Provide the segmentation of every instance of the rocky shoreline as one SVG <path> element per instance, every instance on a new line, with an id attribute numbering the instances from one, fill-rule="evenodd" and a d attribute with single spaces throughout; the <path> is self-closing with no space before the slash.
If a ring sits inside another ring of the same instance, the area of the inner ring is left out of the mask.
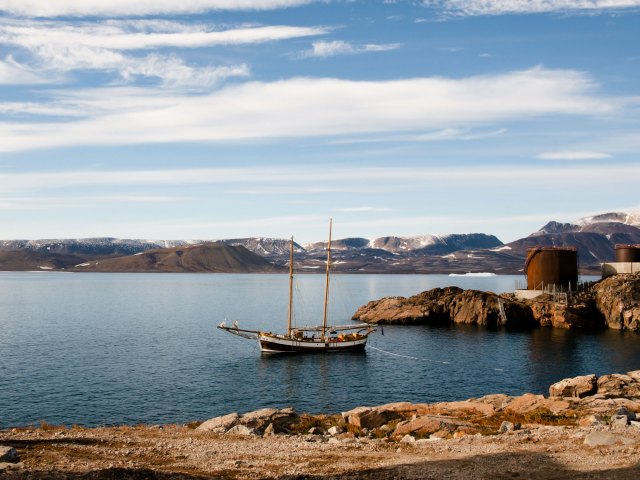
<path id="1" fill-rule="evenodd" d="M 235 413 L 187 425 L 102 427 L 93 428 L 54 426 L 45 424 L 35 427 L 0 430 L 0 477 L 4 479 L 223 479 L 260 478 L 270 479 L 317 478 L 407 479 L 436 478 L 598 478 L 640 478 L 640 373 L 639 369 L 626 374 L 588 375 L 562 380 L 549 387 L 549 396 L 527 394 L 515 397 L 497 394 L 462 401 L 421 404 L 402 402 L 372 407 L 362 406 L 336 415 L 298 414 L 292 409 L 264 409 L 243 414 Z"/>
<path id="2" fill-rule="evenodd" d="M 550 327 L 569 329 L 592 329 L 610 328 L 620 330 L 640 331 L 640 274 L 628 275 L 615 275 L 586 286 L 583 290 L 565 295 L 545 294 L 535 298 L 526 300 L 517 299 L 514 294 L 498 294 L 473 290 L 464 290 L 457 287 L 437 288 L 409 297 L 387 297 L 373 301 L 359 308 L 353 316 L 353 320 L 376 324 L 427 324 L 431 325 L 457 323 L 497 327 L 517 328 Z"/>

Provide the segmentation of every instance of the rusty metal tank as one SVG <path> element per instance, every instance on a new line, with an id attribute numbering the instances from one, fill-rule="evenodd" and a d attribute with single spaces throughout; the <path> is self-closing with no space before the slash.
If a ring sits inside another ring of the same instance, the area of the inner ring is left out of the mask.
<path id="1" fill-rule="evenodd" d="M 572 289 L 576 287 L 578 280 L 578 253 L 576 247 L 532 247 L 527 250 L 527 258 L 525 263 L 525 267 L 527 279 L 527 290 L 535 290 L 546 289 L 555 285 L 556 288 Z"/>
<path id="2" fill-rule="evenodd" d="M 640 262 L 640 244 L 619 244 L 615 246 L 615 262 Z"/>

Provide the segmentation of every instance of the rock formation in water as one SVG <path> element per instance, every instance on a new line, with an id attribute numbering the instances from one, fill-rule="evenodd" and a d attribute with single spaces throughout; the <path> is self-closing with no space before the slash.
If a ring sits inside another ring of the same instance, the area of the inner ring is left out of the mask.
<path id="1" fill-rule="evenodd" d="M 633 275 L 617 275 L 609 277 L 597 283 L 592 289 L 598 309 L 604 317 L 607 327 L 620 330 L 624 329 L 637 331 L 640 330 L 640 274 Z"/>
<path id="2" fill-rule="evenodd" d="M 353 316 L 354 320 L 376 324 L 443 324 L 454 323 L 475 324 L 494 327 L 503 326 L 514 328 L 525 328 L 537 326 L 571 329 L 593 329 L 605 327 L 640 331 L 640 274 L 614 276 L 596 283 L 583 292 L 577 292 L 564 297 L 547 294 L 528 300 L 519 300 L 512 294 L 498 294 L 473 290 L 465 290 L 455 287 L 437 288 L 409 297 L 388 297 L 373 301 L 359 308 Z"/>
<path id="3" fill-rule="evenodd" d="M 456 287 L 448 287 L 429 290 L 408 298 L 402 297 L 388 297 L 370 302 L 362 307 L 354 314 L 352 319 L 375 324 L 439 324 L 456 323 L 475 324 L 487 326 L 507 326 L 522 327 L 534 325 L 534 319 L 530 311 L 523 304 L 493 293 L 474 290 L 466 290 Z M 501 312 L 500 303 L 504 310 L 504 316 Z"/>

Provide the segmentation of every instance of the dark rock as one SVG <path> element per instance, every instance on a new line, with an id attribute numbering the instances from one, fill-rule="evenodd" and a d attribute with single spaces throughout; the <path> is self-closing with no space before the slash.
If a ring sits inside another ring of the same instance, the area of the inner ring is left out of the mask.
<path id="1" fill-rule="evenodd" d="M 19 457 L 18 453 L 15 448 L 6 446 L 0 446 L 0 462 L 14 463 L 19 461 Z"/>
<path id="2" fill-rule="evenodd" d="M 503 421 L 499 428 L 499 433 L 505 433 L 513 431 L 515 431 L 515 425 L 511 422 L 507 421 Z"/>

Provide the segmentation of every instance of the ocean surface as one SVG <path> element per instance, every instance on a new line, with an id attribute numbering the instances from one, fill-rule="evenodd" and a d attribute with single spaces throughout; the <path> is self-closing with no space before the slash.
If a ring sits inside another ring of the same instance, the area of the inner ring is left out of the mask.
<path id="1" fill-rule="evenodd" d="M 235 411 L 244 412 L 264 407 L 294 406 L 298 411 L 337 412 L 361 405 L 398 401 L 427 402 L 463 399 L 493 393 L 521 394 L 527 392 L 546 393 L 548 385 L 562 378 L 590 373 L 602 374 L 640 369 L 640 334 L 606 331 L 590 334 L 549 329 L 515 332 L 468 326 L 435 327 L 384 327 L 371 337 L 366 353 L 314 355 L 260 355 L 257 345 L 214 328 L 219 322 L 238 320 L 241 327 L 278 331 L 285 328 L 287 303 L 287 275 L 51 273 L 47 272 L 4 272 L 0 274 L 0 428 L 40 423 L 95 425 L 186 422 L 205 419 Z M 330 308 L 332 323 L 345 324 L 357 308 L 368 301 L 390 295 L 411 295 L 430 288 L 452 285 L 498 292 L 511 291 L 520 276 L 371 275 L 333 275 Z M 324 278 L 320 275 L 299 275 L 296 284 L 296 319 L 299 325 L 317 324 L 321 319 Z"/>

